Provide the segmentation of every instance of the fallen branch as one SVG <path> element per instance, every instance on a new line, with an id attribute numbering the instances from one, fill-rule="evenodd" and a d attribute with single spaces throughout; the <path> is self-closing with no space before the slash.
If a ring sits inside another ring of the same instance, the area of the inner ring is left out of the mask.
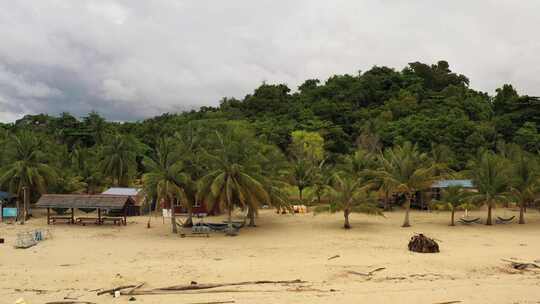
<path id="1" fill-rule="evenodd" d="M 141 290 L 135 291 L 128 296 L 151 295 L 160 295 L 183 294 L 203 294 L 226 293 L 263 293 L 282 292 L 282 290 L 250 290 L 228 289 L 219 289 L 215 290 L 213 289 L 207 290 L 209 289 L 203 290 L 158 290 L 153 289 L 149 290 Z M 121 292 L 121 295 L 128 295 L 127 293 Z"/>
<path id="2" fill-rule="evenodd" d="M 210 284 L 201 284 L 179 285 L 153 289 L 156 290 L 175 291 L 196 290 L 216 288 L 221 287 L 234 286 L 249 285 L 272 284 L 296 284 L 305 283 L 307 282 L 297 279 L 295 280 L 271 281 L 267 280 L 255 281 L 249 281 L 232 283 Z"/>
<path id="3" fill-rule="evenodd" d="M 349 275 L 350 274 L 365 276 L 371 276 L 373 273 L 387 269 L 384 267 L 380 267 L 366 273 L 364 273 L 353 271 L 348 271 Z"/>
<path id="4" fill-rule="evenodd" d="M 145 286 L 145 282 L 143 282 L 139 284 L 134 287 L 126 293 L 126 295 L 130 295 L 131 294 L 138 289 L 140 289 L 144 284 Z"/>
<path id="5" fill-rule="evenodd" d="M 339 255 L 335 255 L 333 256 L 328 258 L 328 260 L 332 260 L 333 259 L 338 258 L 341 256 Z"/>
<path id="6" fill-rule="evenodd" d="M 188 303 L 189 304 L 220 304 L 235 303 L 235 301 L 233 300 L 229 300 L 227 301 L 218 301 L 204 302 Z"/>
<path id="7" fill-rule="evenodd" d="M 451 304 L 460 303 L 463 301 L 459 300 L 454 300 L 456 301 L 451 301 L 441 302 L 433 303 L 436 304 Z"/>
<path id="8" fill-rule="evenodd" d="M 124 289 L 133 288 L 137 286 L 135 285 L 125 285 L 127 286 L 122 286 L 110 289 L 97 292 L 97 294 L 98 296 L 109 293 L 109 294 L 113 294 L 117 291 L 124 290 Z"/>
<path id="9" fill-rule="evenodd" d="M 510 263 L 512 268 L 519 270 L 525 270 L 528 268 L 540 268 L 540 267 L 538 264 L 530 262 L 520 262 L 506 259 L 502 259 L 502 261 L 508 262 Z"/>
<path id="10" fill-rule="evenodd" d="M 55 301 L 51 302 L 47 302 L 44 304 L 96 304 L 95 302 L 83 301 Z"/>

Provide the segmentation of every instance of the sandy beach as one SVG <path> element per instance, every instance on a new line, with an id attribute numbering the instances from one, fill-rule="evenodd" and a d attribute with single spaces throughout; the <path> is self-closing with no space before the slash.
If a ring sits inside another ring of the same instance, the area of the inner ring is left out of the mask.
<path id="1" fill-rule="evenodd" d="M 154 217 L 151 230 L 146 228 L 146 217 L 131 217 L 126 227 L 89 225 L 83 226 L 62 224 L 47 226 L 45 218 L 40 216 L 31 220 L 25 226 L 0 223 L 0 236 L 7 240 L 0 247 L 0 303 L 13 303 L 21 297 L 29 304 L 62 301 L 69 298 L 97 303 L 196 303 L 233 300 L 237 303 L 392 303 L 412 303 L 429 304 L 456 301 L 463 303 L 540 303 L 540 271 L 516 271 L 500 259 L 540 260 L 540 214 L 535 209 L 527 212 L 527 225 L 514 224 L 489 226 L 479 225 L 448 227 L 449 214 L 445 212 L 412 212 L 412 228 L 399 228 L 403 215 L 400 211 L 387 213 L 384 218 L 355 214 L 351 218 L 352 230 L 342 230 L 342 214 L 277 215 L 268 209 L 260 213 L 257 228 L 243 228 L 238 237 L 228 237 L 216 232 L 208 238 L 181 238 L 170 233 L 170 224 Z M 144 289 L 191 283 L 216 283 L 261 280 L 295 280 L 306 280 L 304 284 L 284 285 L 258 285 L 221 288 L 234 292 L 194 294 L 156 295 L 137 295 L 134 302 L 129 302 L 128 295 L 117 298 L 107 295 L 97 296 L 95 290 L 145 282 Z M 13 245 L 17 232 L 37 228 L 48 228 L 54 237 L 28 249 L 15 249 Z M 423 232 L 439 241 L 441 252 L 436 254 L 421 254 L 408 252 L 406 244 L 414 232 Z M 518 214 L 512 210 L 497 209 L 494 214 L 504 216 Z M 353 272 L 365 273 L 381 267 L 385 268 L 366 277 Z M 477 211 L 476 215 L 485 217 L 485 212 Z M 208 218 L 207 221 L 220 221 L 220 218 Z"/>

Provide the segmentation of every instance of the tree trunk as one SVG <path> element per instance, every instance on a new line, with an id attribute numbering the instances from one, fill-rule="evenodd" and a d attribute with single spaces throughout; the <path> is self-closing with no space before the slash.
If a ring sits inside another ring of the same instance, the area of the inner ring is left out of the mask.
<path id="1" fill-rule="evenodd" d="M 191 208 L 188 211 L 188 216 L 183 226 L 183 227 L 188 228 L 193 226 L 193 212 Z"/>
<path id="2" fill-rule="evenodd" d="M 17 197 L 16 202 L 17 213 L 16 216 L 16 221 L 20 221 L 21 219 L 21 215 L 22 213 L 21 208 L 20 197 Z"/>
<path id="3" fill-rule="evenodd" d="M 452 208 L 451 213 L 451 219 L 450 226 L 455 226 L 455 208 Z"/>
<path id="4" fill-rule="evenodd" d="M 519 224 L 525 224 L 524 212 L 525 206 L 525 202 L 523 199 L 520 203 L 520 211 L 519 220 Z"/>
<path id="5" fill-rule="evenodd" d="M 344 218 L 345 220 L 344 225 L 344 229 L 350 229 L 351 227 L 349 221 L 349 217 L 350 213 L 349 209 L 344 209 Z"/>
<path id="6" fill-rule="evenodd" d="M 148 215 L 147 228 L 151 228 L 151 224 L 152 210 L 152 205 L 153 199 L 149 202 L 148 207 Z M 156 210 L 157 208 L 157 201 L 156 203 Z"/>
<path id="7" fill-rule="evenodd" d="M 29 191 L 28 187 L 23 187 L 23 211 L 22 220 L 22 224 L 25 224 L 26 220 L 28 216 L 29 200 Z"/>
<path id="8" fill-rule="evenodd" d="M 303 202 L 302 191 L 303 193 L 303 188 L 299 188 L 301 187 L 297 188 L 299 189 L 299 198 L 300 202 Z"/>
<path id="9" fill-rule="evenodd" d="M 487 218 L 486 225 L 492 225 L 492 207 L 491 202 L 488 202 L 488 213 Z"/>
<path id="10" fill-rule="evenodd" d="M 228 228 L 232 230 L 233 226 L 232 223 L 232 208 L 231 204 L 229 204 L 228 209 Z"/>
<path id="11" fill-rule="evenodd" d="M 389 199 L 389 195 L 388 191 L 385 191 L 384 204 L 384 209 L 385 211 L 389 211 L 390 209 Z"/>
<path id="12" fill-rule="evenodd" d="M 248 212 L 249 222 L 248 226 L 251 227 L 256 227 L 255 220 L 255 212 L 252 207 L 248 207 Z"/>
<path id="13" fill-rule="evenodd" d="M 405 211 L 405 216 L 404 221 L 402 225 L 402 227 L 408 227 L 412 226 L 410 224 L 409 215 L 411 203 L 412 198 L 408 195 L 406 196 Z"/>
<path id="14" fill-rule="evenodd" d="M 175 234 L 179 233 L 178 232 L 176 221 L 175 210 L 175 203 L 174 205 L 175 200 L 171 200 L 170 207 L 171 212 L 171 216 L 172 232 Z"/>

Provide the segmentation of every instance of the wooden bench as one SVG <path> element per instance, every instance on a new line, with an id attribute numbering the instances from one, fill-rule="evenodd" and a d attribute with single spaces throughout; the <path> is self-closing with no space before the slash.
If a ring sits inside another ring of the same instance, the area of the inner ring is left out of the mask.
<path id="1" fill-rule="evenodd" d="M 101 220 L 102 223 L 108 222 L 111 222 L 116 225 L 126 225 L 126 224 L 123 217 L 105 217 L 101 218 Z"/>
<path id="2" fill-rule="evenodd" d="M 54 224 L 58 222 L 61 222 L 72 223 L 72 217 L 70 216 L 50 216 L 50 218 L 49 219 L 52 224 Z"/>
<path id="3" fill-rule="evenodd" d="M 92 217 L 79 217 L 76 219 L 76 223 L 82 224 L 84 226 L 87 224 L 85 223 L 99 224 L 97 225 L 101 224 L 101 223 L 98 218 Z"/>

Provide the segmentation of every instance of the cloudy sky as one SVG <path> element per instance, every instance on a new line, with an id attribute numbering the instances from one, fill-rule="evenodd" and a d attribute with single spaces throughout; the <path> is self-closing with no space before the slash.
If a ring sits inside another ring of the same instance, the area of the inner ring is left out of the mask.
<path id="1" fill-rule="evenodd" d="M 514 83 L 522 94 L 540 95 L 540 0 L 435 1 L 393 0 L 364 1 L 316 0 L 195 0 L 191 1 L 171 0 L 0 0 L 0 121 L 12 121 L 25 114 L 70 112 L 78 116 L 96 110 L 111 120 L 141 119 L 167 111 L 179 111 L 205 105 L 217 105 L 222 96 L 244 97 L 263 81 L 285 83 L 294 89 L 306 78 L 326 78 L 337 73 L 355 73 L 375 65 L 385 65 L 400 69 L 411 61 L 434 62 L 441 59 L 448 60 L 453 70 L 469 76 L 472 87 L 491 93 L 503 83 Z"/>

